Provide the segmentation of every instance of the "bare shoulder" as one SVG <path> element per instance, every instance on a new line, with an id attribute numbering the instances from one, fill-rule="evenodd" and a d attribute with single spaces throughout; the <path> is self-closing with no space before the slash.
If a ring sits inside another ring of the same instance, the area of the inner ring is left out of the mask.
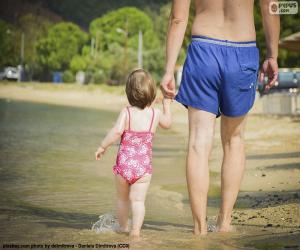
<path id="1" fill-rule="evenodd" d="M 123 117 L 128 115 L 128 112 L 127 107 L 123 107 L 120 112 L 119 115 L 119 117 Z"/>

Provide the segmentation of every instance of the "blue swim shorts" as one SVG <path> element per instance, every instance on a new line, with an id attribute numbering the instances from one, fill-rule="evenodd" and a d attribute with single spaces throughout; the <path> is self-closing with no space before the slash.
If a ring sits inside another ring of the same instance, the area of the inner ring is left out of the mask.
<path id="1" fill-rule="evenodd" d="M 187 56 L 183 68 L 182 77 L 179 89 L 175 99 L 186 107 L 191 107 L 213 113 L 218 117 L 222 114 L 231 117 L 235 117 L 244 115 L 252 108 L 255 99 L 259 64 L 259 50 L 256 46 L 256 41 L 236 42 L 211 38 L 204 36 L 197 36 L 193 35 L 192 40 L 188 47 Z"/>

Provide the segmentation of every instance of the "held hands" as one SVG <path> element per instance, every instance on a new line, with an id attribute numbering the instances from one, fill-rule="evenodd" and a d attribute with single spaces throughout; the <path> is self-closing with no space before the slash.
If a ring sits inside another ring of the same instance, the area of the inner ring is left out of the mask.
<path id="1" fill-rule="evenodd" d="M 162 101 L 162 104 L 165 105 L 170 105 L 173 101 L 173 99 L 167 98 L 164 97 Z"/>
<path id="2" fill-rule="evenodd" d="M 160 88 L 163 94 L 164 98 L 171 99 L 173 99 L 175 96 L 175 81 L 174 74 L 172 73 L 165 73 L 165 74 L 162 79 L 160 86 Z"/>
<path id="3" fill-rule="evenodd" d="M 264 77 L 266 76 L 268 77 L 268 81 L 265 87 L 265 91 L 267 91 L 272 87 L 273 87 L 278 77 L 278 68 L 277 59 L 270 57 L 271 58 L 266 58 L 261 67 L 259 78 L 259 81 L 262 82 L 264 81 Z"/>
<path id="4" fill-rule="evenodd" d="M 104 148 L 100 146 L 95 153 L 95 156 L 96 160 L 100 160 L 103 156 L 105 152 L 105 148 Z"/>

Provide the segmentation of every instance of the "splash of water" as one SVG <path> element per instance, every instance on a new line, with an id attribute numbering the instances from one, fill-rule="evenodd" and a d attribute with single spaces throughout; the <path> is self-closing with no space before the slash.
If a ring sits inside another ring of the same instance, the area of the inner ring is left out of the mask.
<path id="1" fill-rule="evenodd" d="M 107 214 L 100 215 L 98 221 L 95 222 L 92 226 L 91 230 L 96 232 L 96 233 L 115 232 L 120 232 L 120 226 L 118 222 L 117 217 L 111 213 L 105 213 Z M 131 225 L 131 220 L 128 220 L 128 225 Z"/>
<path id="2" fill-rule="evenodd" d="M 216 224 L 215 226 L 213 223 L 214 222 L 208 222 L 207 227 L 207 231 L 210 232 L 216 232 L 217 230 Z"/>

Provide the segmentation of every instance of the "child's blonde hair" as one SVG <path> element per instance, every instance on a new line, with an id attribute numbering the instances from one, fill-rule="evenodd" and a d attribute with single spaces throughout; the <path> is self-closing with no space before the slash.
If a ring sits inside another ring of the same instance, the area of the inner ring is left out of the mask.
<path id="1" fill-rule="evenodd" d="M 138 69 L 133 71 L 129 74 L 129 75 L 126 82 L 126 94 L 130 105 L 138 107 L 142 109 L 146 107 L 151 105 L 155 99 L 156 95 L 156 86 L 154 81 L 151 75 L 146 71 L 142 69 Z"/>

